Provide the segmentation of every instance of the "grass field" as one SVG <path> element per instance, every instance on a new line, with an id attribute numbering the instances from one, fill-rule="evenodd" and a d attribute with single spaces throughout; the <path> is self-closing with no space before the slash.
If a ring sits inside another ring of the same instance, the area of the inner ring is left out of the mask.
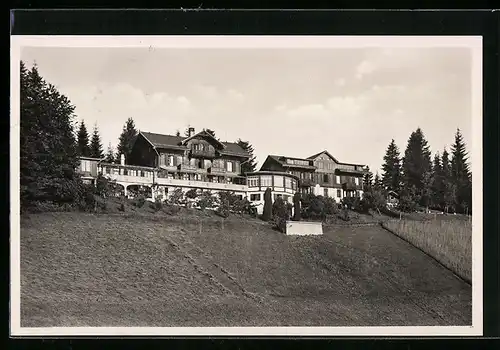
<path id="1" fill-rule="evenodd" d="M 443 216 L 436 216 L 435 219 L 423 221 L 407 220 L 394 220 L 386 222 L 384 225 L 393 232 L 410 242 L 435 258 L 458 275 L 466 280 L 470 283 L 472 279 L 472 226 L 471 222 L 467 217 Z"/>
<path id="2" fill-rule="evenodd" d="M 234 217 L 223 219 L 206 214 L 190 214 L 186 211 L 178 215 L 168 216 L 161 213 L 144 215 L 120 214 L 45 213 L 23 216 L 21 222 L 21 322 L 23 327 L 76 326 L 380 326 L 471 325 L 471 287 L 419 250 L 377 225 L 361 227 L 341 227 L 327 226 L 323 236 L 309 237 L 290 237 L 272 230 L 260 220 Z"/>

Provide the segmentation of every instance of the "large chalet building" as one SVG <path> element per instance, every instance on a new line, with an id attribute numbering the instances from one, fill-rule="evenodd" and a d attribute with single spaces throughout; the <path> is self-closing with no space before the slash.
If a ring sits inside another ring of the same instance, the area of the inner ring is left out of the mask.
<path id="1" fill-rule="evenodd" d="M 243 174 L 241 165 L 250 160 L 250 155 L 236 143 L 222 142 L 206 131 L 195 133 L 194 128 L 190 128 L 186 137 L 139 131 L 128 160 L 122 154 L 119 164 L 107 163 L 100 159 L 81 157 L 81 166 L 80 171 L 84 180 L 91 181 L 101 174 L 122 186 L 124 196 L 130 196 L 132 191 L 141 188 L 149 189 L 149 200 L 155 200 L 160 194 L 164 199 L 177 188 L 187 191 L 193 188 L 200 190 L 221 191 L 231 191 L 242 198 L 246 198 L 256 205 L 258 212 L 262 212 L 265 190 L 271 188 L 273 202 L 279 196 L 291 203 L 293 195 L 297 192 L 333 197 L 338 202 L 345 197 L 363 197 L 363 183 L 362 178 L 365 173 L 363 165 L 340 162 L 327 151 L 323 151 L 307 158 L 303 158 L 269 155 L 262 165 L 259 171 Z"/>

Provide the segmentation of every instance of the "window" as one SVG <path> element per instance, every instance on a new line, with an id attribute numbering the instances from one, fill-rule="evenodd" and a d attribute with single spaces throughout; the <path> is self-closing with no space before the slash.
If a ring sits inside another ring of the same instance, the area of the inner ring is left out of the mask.
<path id="1" fill-rule="evenodd" d="M 174 157 L 173 155 L 169 155 L 168 158 L 168 165 L 170 166 L 174 166 Z"/>
<path id="2" fill-rule="evenodd" d="M 260 201 L 261 199 L 261 194 L 259 193 L 255 194 L 251 194 L 250 197 L 250 201 Z"/>
<path id="3" fill-rule="evenodd" d="M 177 156 L 177 162 L 178 166 L 180 164 L 182 164 L 182 160 L 183 160 L 182 156 Z"/>
<path id="4" fill-rule="evenodd" d="M 258 187 L 258 177 L 254 177 L 256 176 L 252 177 L 248 177 L 248 186 L 251 187 Z"/>
<path id="5" fill-rule="evenodd" d="M 261 187 L 271 187 L 272 185 L 272 181 L 271 176 L 261 176 Z"/>
<path id="6" fill-rule="evenodd" d="M 328 174 L 324 174 L 323 177 L 323 182 L 326 182 L 326 184 L 329 180 Z"/>
<path id="7" fill-rule="evenodd" d="M 240 200 L 244 199 L 243 198 L 243 196 L 241 195 L 236 195 L 236 198 Z"/>
<path id="8" fill-rule="evenodd" d="M 339 184 L 340 184 L 341 181 L 340 176 L 337 175 L 336 178 L 336 183 Z"/>
<path id="9" fill-rule="evenodd" d="M 81 170 L 85 172 L 89 172 L 91 171 L 90 168 L 90 161 L 88 160 L 82 160 L 81 163 Z"/>
<path id="10" fill-rule="evenodd" d="M 108 167 L 104 168 L 106 169 L 106 174 L 110 174 L 111 173 L 111 169 Z"/>
<path id="11" fill-rule="evenodd" d="M 145 177 L 145 172 L 143 171 L 141 171 L 140 174 L 141 177 Z"/>
<path id="12" fill-rule="evenodd" d="M 343 192 L 339 189 L 338 191 L 337 189 L 337 197 L 340 198 L 342 197 L 342 193 L 340 192 Z"/>
<path id="13" fill-rule="evenodd" d="M 292 188 L 292 179 L 291 179 L 287 177 L 286 179 L 285 177 L 285 188 Z"/>
<path id="14" fill-rule="evenodd" d="M 297 188 L 297 182 L 294 180 L 292 180 L 292 190 L 294 190 L 294 192 Z"/>
<path id="15" fill-rule="evenodd" d="M 123 175 L 128 175 L 128 170 L 127 169 L 123 169 Z"/>
<path id="16" fill-rule="evenodd" d="M 233 163 L 231 161 L 227 161 L 226 165 L 226 169 L 228 172 L 232 172 L 233 170 Z"/>
<path id="17" fill-rule="evenodd" d="M 355 180 L 355 184 L 358 185 L 359 185 L 359 178 L 356 177 Z"/>
<path id="18" fill-rule="evenodd" d="M 328 197 L 328 190 L 326 187 L 324 190 L 324 197 Z"/>
<path id="19" fill-rule="evenodd" d="M 274 176 L 274 186 L 277 187 L 284 187 L 284 177 L 282 176 Z"/>

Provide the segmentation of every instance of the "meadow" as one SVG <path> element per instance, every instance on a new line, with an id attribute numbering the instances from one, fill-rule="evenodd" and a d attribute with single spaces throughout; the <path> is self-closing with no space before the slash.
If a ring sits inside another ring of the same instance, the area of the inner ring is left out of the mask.
<path id="1" fill-rule="evenodd" d="M 440 215 L 428 220 L 391 220 L 384 223 L 384 226 L 396 234 L 427 253 L 432 256 L 463 279 L 471 283 L 472 279 L 472 225 L 470 217 L 462 216 L 446 216 Z"/>
<path id="2" fill-rule="evenodd" d="M 234 216 L 224 219 L 211 214 L 183 208 L 179 213 L 173 214 L 162 211 L 147 213 L 90 214 L 73 212 L 29 214 L 21 217 L 21 323 L 23 327 L 78 326 L 411 326 L 470 325 L 472 314 L 471 286 L 455 276 L 430 257 L 377 224 L 355 227 L 325 225 L 324 236 L 308 237 L 287 236 L 271 229 L 268 224 L 253 218 Z"/>

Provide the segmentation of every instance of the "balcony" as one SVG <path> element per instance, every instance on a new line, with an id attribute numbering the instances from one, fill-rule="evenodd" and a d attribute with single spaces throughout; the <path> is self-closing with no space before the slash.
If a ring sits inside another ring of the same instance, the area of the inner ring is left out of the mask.
<path id="1" fill-rule="evenodd" d="M 314 183 L 312 179 L 300 179 L 299 184 L 300 187 L 309 187 L 314 186 Z"/>
<path id="2" fill-rule="evenodd" d="M 179 164 L 177 167 L 177 169 L 181 172 L 189 172 L 194 173 L 198 172 L 199 168 L 195 165 L 187 164 Z"/>
<path id="3" fill-rule="evenodd" d="M 349 174 L 362 175 L 365 173 L 362 167 L 353 166 L 351 167 L 343 166 L 341 167 L 337 167 L 335 170 L 335 174 L 339 174 L 337 175 L 344 174 Z"/>
<path id="4" fill-rule="evenodd" d="M 352 190 L 356 190 L 360 189 L 360 186 L 359 186 L 354 183 L 349 182 L 345 182 L 343 183 L 342 184 L 342 189 L 348 191 Z"/>
<path id="5" fill-rule="evenodd" d="M 208 174 L 213 175 L 221 176 L 225 176 L 227 172 L 225 171 L 227 170 L 221 167 L 211 167 L 209 168 L 208 169 Z"/>
<path id="6" fill-rule="evenodd" d="M 215 158 L 216 155 L 215 150 L 211 150 L 195 149 L 191 149 L 190 154 L 192 157 L 205 158 Z"/>
<path id="7" fill-rule="evenodd" d="M 248 188 L 246 185 L 241 184 L 221 183 L 200 181 L 176 179 L 158 178 L 156 182 L 159 185 L 177 187 L 186 187 L 197 188 L 207 190 L 214 190 L 233 191 L 246 192 Z"/>

